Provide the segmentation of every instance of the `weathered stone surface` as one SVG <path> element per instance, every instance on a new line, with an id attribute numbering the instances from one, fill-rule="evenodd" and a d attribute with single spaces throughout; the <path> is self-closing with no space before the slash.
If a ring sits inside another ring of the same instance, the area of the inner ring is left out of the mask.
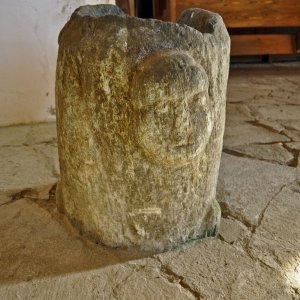
<path id="1" fill-rule="evenodd" d="M 258 143 L 262 143 L 281 142 L 290 141 L 290 139 L 286 136 L 269 130 L 265 128 L 248 123 L 244 122 L 232 121 L 226 121 L 226 125 L 224 137 L 224 148 L 251 144 Z"/>
<path id="2" fill-rule="evenodd" d="M 28 128 L 30 129 L 27 135 L 27 139 L 26 144 L 49 144 L 56 145 L 57 143 L 56 123 L 43 123 L 39 124 L 32 125 Z"/>
<path id="3" fill-rule="evenodd" d="M 0 147 L 17 146 L 21 146 L 21 145 L 25 146 L 37 144 L 56 144 L 56 123 L 41 123 L 41 124 L 14 126 L 4 127 L 0 128 Z"/>
<path id="4" fill-rule="evenodd" d="M 25 143 L 27 143 L 27 135 L 30 129 L 29 126 L 10 126 L 8 127 L 0 127 L 0 147 L 11 146 L 16 146 L 21 145 Z"/>
<path id="5" fill-rule="evenodd" d="M 299 158 L 300 124 L 299 117 L 300 97 L 299 99 L 300 90 L 298 82 L 300 77 L 299 64 L 287 64 L 283 67 L 271 66 L 267 66 L 256 68 L 235 67 L 231 69 L 231 74 L 229 82 L 227 118 L 224 139 L 224 152 L 234 155 L 283 164 L 297 168 Z"/>
<path id="6" fill-rule="evenodd" d="M 57 155 L 47 160 L 44 154 L 39 151 L 38 147 L 34 148 L 25 146 L 9 146 L 7 147 L 0 147 L 0 192 L 15 191 L 51 184 L 57 183 L 57 169 L 54 173 L 56 162 L 58 160 L 57 153 L 57 148 L 53 146 L 52 152 Z M 25 161 L 24 156 L 28 158 Z"/>
<path id="7" fill-rule="evenodd" d="M 175 279 L 168 274 L 162 272 L 160 262 L 153 259 L 144 259 L 146 260 L 129 263 L 128 266 L 133 269 L 127 278 L 117 285 L 113 293 L 116 299 L 125 299 L 129 300 L 134 299 L 174 299 L 196 299 L 194 293 L 180 285 L 179 279 Z"/>
<path id="8" fill-rule="evenodd" d="M 287 143 L 286 146 L 291 149 L 295 150 L 299 150 L 300 152 L 300 142 L 290 142 L 292 143 Z"/>
<path id="9" fill-rule="evenodd" d="M 61 172 L 57 193 L 58 208 L 68 216 L 75 226 L 98 241 L 111 246 L 136 246 L 145 249 L 165 249 L 188 240 L 215 234 L 219 223 L 220 211 L 215 196 L 225 117 L 225 96 L 228 72 L 229 50 L 229 37 L 220 16 L 200 9 L 186 10 L 176 24 L 128 17 L 112 8 L 107 14 L 107 6 L 81 7 L 75 12 L 60 34 L 56 89 L 58 142 Z"/>
<path id="10" fill-rule="evenodd" d="M 280 193 L 270 202 L 264 214 L 264 217 L 260 225 L 255 232 L 249 244 L 249 248 L 252 254 L 257 257 L 267 265 L 274 268 L 281 268 L 285 276 L 289 279 L 291 279 L 292 271 L 296 274 L 300 265 L 300 229 L 300 184 L 294 184 L 282 189 Z M 294 287 L 300 289 L 300 276 L 298 282 L 294 282 Z"/>
<path id="11" fill-rule="evenodd" d="M 198 294 L 200 299 L 281 299 L 279 300 L 293 299 L 293 292 L 285 284 L 285 282 L 280 273 L 263 267 L 258 263 L 254 261 L 244 252 L 224 242 L 216 240 L 207 240 L 200 243 L 195 243 L 192 247 L 186 248 L 180 252 L 171 252 L 158 256 L 168 273 L 175 274 L 178 278 L 182 278 L 182 284 L 188 286 Z"/>
<path id="12" fill-rule="evenodd" d="M 279 105 L 279 104 L 275 106 L 273 105 L 266 105 L 258 106 L 257 109 L 259 113 L 264 119 L 277 120 L 299 120 L 300 110 L 300 105 L 289 105 L 283 104 Z"/>
<path id="13" fill-rule="evenodd" d="M 0 206 L 5 203 L 6 203 L 10 202 L 11 198 L 11 197 L 8 196 L 10 195 L 0 193 Z"/>
<path id="14" fill-rule="evenodd" d="M 244 224 L 237 220 L 229 217 L 230 218 L 223 218 L 221 219 L 221 223 L 219 235 L 221 239 L 230 244 L 239 244 L 244 243 L 247 238 L 249 238 L 250 234 L 250 230 Z"/>
<path id="15" fill-rule="evenodd" d="M 291 167 L 283 166 L 262 161 L 258 161 L 251 159 L 241 158 L 229 155 L 223 153 L 217 190 L 217 198 L 222 208 L 223 213 L 231 215 L 241 221 L 245 224 L 252 227 L 258 225 L 263 214 L 262 213 L 267 206 L 270 200 L 286 185 L 296 180 L 296 169 Z"/>
<path id="16" fill-rule="evenodd" d="M 36 194 L 22 193 L 26 199 L 16 199 L 0 206 L 0 234 L 1 238 L 0 257 L 0 285 L 8 282 L 25 281 L 47 276 L 56 276 L 76 272 L 80 273 L 90 269 L 102 268 L 106 266 L 142 257 L 146 254 L 144 253 L 138 253 L 132 250 L 128 251 L 100 247 L 96 244 L 82 238 L 79 233 L 72 228 L 57 212 L 54 199 L 35 199 Z"/>
<path id="17" fill-rule="evenodd" d="M 285 132 L 284 133 L 294 142 L 300 142 L 300 131 L 291 129 L 287 129 L 283 131 Z"/>
<path id="18" fill-rule="evenodd" d="M 241 103 L 237 104 L 228 103 L 226 106 L 226 117 L 227 115 L 230 119 L 230 121 L 253 121 L 256 119 L 252 116 L 250 108 L 246 105 Z"/>
<path id="19" fill-rule="evenodd" d="M 298 83 L 300 74 L 299 63 L 294 65 L 288 64 L 280 67 L 274 66 L 265 66 L 261 67 L 258 65 L 251 67 L 240 66 L 231 68 L 231 75 L 229 80 L 228 97 L 228 102 L 243 102 L 248 105 L 258 106 L 265 105 L 278 105 L 282 106 L 284 103 L 290 105 L 299 105 L 299 96 L 300 88 Z M 289 120 L 288 114 L 283 113 L 287 116 L 286 120 Z M 262 117 L 258 112 L 257 117 L 260 118 Z M 276 113 L 276 108 L 271 110 Z M 280 119 L 284 119 L 281 114 Z M 280 114 L 279 109 L 277 114 Z"/>
<path id="20" fill-rule="evenodd" d="M 243 155 L 247 157 L 255 158 L 260 160 L 264 160 L 272 162 L 276 162 L 280 164 L 289 164 L 294 158 L 293 154 L 283 147 L 282 143 L 275 143 L 277 144 L 257 145 L 246 145 L 234 147 L 230 149 L 238 154 L 239 154 Z"/>
<path id="21" fill-rule="evenodd" d="M 296 119 L 297 120 L 292 120 L 286 119 L 288 120 L 283 120 L 281 121 L 283 125 L 284 126 L 288 129 L 300 131 L 300 120 Z M 300 107 L 300 102 L 299 105 Z"/>
<path id="22" fill-rule="evenodd" d="M 285 127 L 280 124 L 280 121 L 276 120 L 278 121 L 263 119 L 259 119 L 258 122 L 258 124 L 266 127 L 278 132 L 279 133 L 283 132 L 285 128 Z"/>
<path id="23" fill-rule="evenodd" d="M 9 195 L 19 192 L 25 189 L 34 189 L 50 187 L 57 181 L 59 172 L 58 157 L 56 138 L 56 127 L 55 123 L 46 123 L 42 124 L 4 127 L 0 129 L 0 192 L 5 192 Z"/>
<path id="24" fill-rule="evenodd" d="M 70 274 L 67 276 L 61 276 L 37 279 L 27 282 L 16 283 L 0 287 L 0 299 L 16 299 L 20 297 L 27 299 L 87 299 L 120 300 L 139 300 L 158 299 L 191 300 L 198 299 L 187 289 L 186 289 L 177 282 L 172 280 L 169 275 L 161 272 L 161 264 L 155 259 L 145 259 L 141 261 L 136 261 L 124 264 L 107 267 L 102 269 L 84 270 L 80 273 Z"/>

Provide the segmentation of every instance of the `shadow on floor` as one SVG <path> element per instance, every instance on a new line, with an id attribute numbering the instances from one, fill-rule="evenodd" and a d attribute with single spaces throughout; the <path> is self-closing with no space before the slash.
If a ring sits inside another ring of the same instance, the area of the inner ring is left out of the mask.
<path id="1" fill-rule="evenodd" d="M 1 238 L 0 257 L 0 283 L 26 281 L 43 277 L 60 275 L 87 270 L 97 269 L 116 264 L 151 256 L 153 253 L 137 251 L 136 249 L 116 249 L 100 245 L 80 235 L 68 221 L 56 209 L 55 197 L 51 193 L 49 199 L 35 199 L 23 192 L 20 198 L 15 195 L 11 201 L 0 207 L 0 234 Z"/>

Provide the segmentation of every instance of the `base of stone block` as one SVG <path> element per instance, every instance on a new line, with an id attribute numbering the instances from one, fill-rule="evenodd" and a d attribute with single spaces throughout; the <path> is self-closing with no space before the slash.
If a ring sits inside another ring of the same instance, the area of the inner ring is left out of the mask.
<path id="1" fill-rule="evenodd" d="M 221 216 L 221 209 L 219 204 L 217 200 L 213 200 L 210 208 L 207 213 L 203 219 L 199 230 L 191 230 L 191 232 L 184 236 L 179 236 L 174 240 L 169 240 L 165 237 L 160 240 L 139 240 L 137 244 L 130 244 L 124 243 L 124 237 L 120 237 L 119 243 L 117 245 L 115 242 L 109 243 L 101 240 L 98 235 L 85 231 L 82 222 L 75 219 L 68 215 L 64 208 L 63 202 L 60 194 L 59 183 L 56 189 L 56 204 L 59 212 L 67 216 L 70 222 L 75 229 L 81 234 L 94 241 L 98 244 L 102 244 L 108 246 L 112 248 L 129 249 L 133 249 L 142 251 L 158 253 L 167 251 L 175 249 L 187 243 L 194 241 L 217 236 L 219 232 Z"/>
<path id="2" fill-rule="evenodd" d="M 208 237 L 214 237 L 218 235 L 219 230 L 220 226 L 221 214 L 221 209 L 219 204 L 217 200 L 214 200 L 212 203 L 211 208 L 208 212 L 205 218 L 203 232 L 199 239 L 202 239 Z"/>

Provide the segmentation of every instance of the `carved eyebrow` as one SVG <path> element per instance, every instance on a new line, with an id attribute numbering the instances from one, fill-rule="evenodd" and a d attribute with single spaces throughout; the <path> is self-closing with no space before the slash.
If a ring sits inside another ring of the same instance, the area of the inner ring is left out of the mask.
<path id="1" fill-rule="evenodd" d="M 156 92 L 149 94 L 147 92 L 147 87 L 144 91 L 140 91 L 134 95 L 133 99 L 133 104 L 137 110 L 138 109 L 149 108 L 160 104 L 163 105 L 166 103 L 174 104 L 179 102 L 180 100 L 184 101 L 185 99 L 188 100 L 196 96 L 197 95 L 201 95 L 205 94 L 208 89 L 208 84 L 201 85 L 201 84 L 197 87 L 205 87 L 200 89 L 196 87 L 192 89 L 186 88 L 188 89 L 176 89 L 176 86 L 173 86 L 173 88 L 166 91 L 165 89 L 160 89 L 163 93 L 159 93 L 157 88 Z"/>

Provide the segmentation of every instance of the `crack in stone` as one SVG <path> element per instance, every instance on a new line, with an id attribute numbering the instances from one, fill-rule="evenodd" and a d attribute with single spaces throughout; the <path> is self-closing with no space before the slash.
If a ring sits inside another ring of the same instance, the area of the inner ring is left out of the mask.
<path id="1" fill-rule="evenodd" d="M 280 122 L 281 126 L 282 126 L 286 129 L 284 130 L 293 130 L 298 131 L 298 129 L 294 127 L 290 126 L 285 125 L 287 124 L 281 123 Z"/>
<path id="2" fill-rule="evenodd" d="M 140 266 L 140 268 L 131 268 L 131 266 L 129 266 L 132 271 L 131 273 L 118 283 L 112 288 L 112 292 L 113 296 L 117 298 L 118 300 L 118 290 L 121 285 L 127 282 L 129 278 L 133 276 L 134 273 L 139 271 L 144 268 L 146 267 L 144 266 Z"/>
<path id="3" fill-rule="evenodd" d="M 230 243 L 226 241 L 220 233 L 217 235 L 217 237 L 218 239 L 228 244 L 232 245 L 234 243 Z"/>
<path id="4" fill-rule="evenodd" d="M 27 142 L 20 144 L 13 145 L 7 144 L 1 145 L 0 148 L 11 148 L 9 147 L 16 148 L 29 147 L 33 147 L 39 145 L 49 145 L 55 147 L 57 147 L 57 140 L 58 139 L 54 138 L 53 139 L 45 141 L 43 141 L 35 143 L 25 143 Z"/>
<path id="5" fill-rule="evenodd" d="M 239 221 L 240 222 L 245 226 L 252 231 L 254 226 L 255 225 L 253 225 L 240 215 L 237 214 L 231 211 L 228 204 L 225 202 L 218 201 L 221 208 L 222 217 L 228 219 L 230 219 L 227 217 L 230 217 L 234 219 Z"/>
<path id="6" fill-rule="evenodd" d="M 43 144 L 56 146 L 57 142 L 57 138 L 52 138 L 51 140 L 47 140 L 38 142 L 39 143 L 35 143 L 32 145 L 39 145 Z"/>
<path id="7" fill-rule="evenodd" d="M 10 200 L 10 201 L 5 202 L 1 204 L 0 203 L 0 207 L 3 206 L 8 205 L 14 202 L 15 201 Z"/>
<path id="8" fill-rule="evenodd" d="M 8 205 L 13 203 L 21 199 L 23 199 L 27 197 L 28 193 L 30 193 L 34 190 L 30 189 L 25 189 L 21 191 L 11 195 L 11 200 L 8 201 L 1 204 L 0 205 L 1 206 Z"/>
<path id="9" fill-rule="evenodd" d="M 283 135 L 290 139 L 288 142 L 282 141 L 262 142 L 252 143 L 248 145 L 270 145 L 281 144 L 285 150 L 286 149 L 291 155 L 292 153 L 293 158 L 286 163 L 281 163 L 275 160 L 266 159 L 260 158 L 258 158 L 252 155 L 247 154 L 237 150 L 225 148 L 224 147 L 223 152 L 233 156 L 245 158 L 254 159 L 261 161 L 265 161 L 267 162 L 274 163 L 282 165 L 286 165 L 292 167 L 297 167 L 298 165 L 298 159 L 300 154 L 300 150 L 290 148 L 288 145 L 289 142 L 294 142 L 294 140 L 285 133 L 286 132 L 276 130 L 270 126 L 263 124 L 259 123 L 259 121 L 246 121 L 246 123 L 248 123 L 254 126 L 261 127 L 275 133 Z M 281 124 L 286 130 L 290 127 L 285 126 Z M 295 129 L 291 128 L 289 128 L 293 130 Z"/>
<path id="10" fill-rule="evenodd" d="M 247 256 L 252 260 L 259 263 L 262 267 L 264 267 L 268 269 L 273 269 L 272 267 L 267 264 L 258 257 L 256 257 L 251 253 L 249 244 L 253 235 L 253 233 L 251 230 L 251 236 L 246 238 L 244 242 L 242 242 L 239 244 L 242 249 Z M 233 241 L 232 243 L 227 242 L 221 235 L 220 235 L 217 237 L 223 242 L 235 248 Z"/>
<path id="11" fill-rule="evenodd" d="M 9 148 L 11 147 L 14 148 L 26 147 L 30 146 L 26 144 L 18 145 L 9 145 L 5 144 L 0 147 L 2 148 Z"/>
<path id="12" fill-rule="evenodd" d="M 38 194 L 38 189 L 32 188 L 28 188 L 18 192 L 11 195 L 10 196 L 11 199 L 8 201 L 1 204 L 0 203 L 0 207 L 2 206 L 9 205 L 19 200 L 24 199 L 28 199 L 33 201 L 44 200 L 53 200 L 55 197 L 55 195 L 57 183 L 55 183 L 49 190 L 47 199 L 42 199 L 38 197 L 35 197 L 32 195 L 37 194 Z"/>
<path id="13" fill-rule="evenodd" d="M 254 156 L 247 154 L 244 153 L 240 151 L 226 148 L 224 148 L 223 151 L 225 153 L 233 156 L 251 159 L 253 159 L 266 162 L 273 163 L 281 165 L 285 165 L 293 167 L 296 167 L 294 162 L 295 158 L 295 157 L 287 163 L 281 163 L 275 160 L 264 159 L 262 158 L 258 158 Z M 283 142 L 272 142 L 270 143 L 255 143 L 250 145 L 268 145 L 281 143 Z M 298 159 L 298 157 L 296 158 Z M 296 161 L 298 162 L 298 160 Z"/>
<path id="14" fill-rule="evenodd" d="M 276 133 L 284 136 L 290 139 L 291 141 L 291 139 L 287 134 L 282 131 L 277 130 L 274 128 L 265 124 L 261 123 L 257 120 L 253 121 L 245 121 L 245 122 L 254 126 L 263 128 L 269 131 L 270 132 Z"/>
<path id="15" fill-rule="evenodd" d="M 256 232 L 257 228 L 261 225 L 263 218 L 264 220 L 265 213 L 268 208 L 274 199 L 281 193 L 283 189 L 289 185 L 290 185 L 290 183 L 286 183 L 288 184 L 285 184 L 280 188 L 278 192 L 274 194 L 268 202 L 264 209 L 262 211 L 260 215 L 256 226 L 254 226 L 254 231 L 253 229 L 252 235 Z M 251 240 L 251 237 L 250 238 Z"/>
<path id="16" fill-rule="evenodd" d="M 291 126 L 286 126 L 286 125 L 281 123 L 281 125 L 285 128 L 283 134 L 284 132 L 284 136 L 285 135 L 291 140 L 288 142 L 298 142 L 298 140 L 294 140 L 294 138 L 290 137 L 286 132 L 286 130 L 299 131 L 298 129 Z"/>
<path id="17" fill-rule="evenodd" d="M 251 254 L 249 247 L 250 248 L 249 244 L 251 240 L 251 236 L 248 241 L 245 245 L 242 245 L 242 247 L 244 251 L 249 258 L 254 261 L 258 262 L 261 266 L 262 267 L 264 267 L 268 269 L 274 269 L 274 268 L 270 266 L 263 261 L 258 257 L 253 256 L 252 252 Z"/>
<path id="18" fill-rule="evenodd" d="M 225 103 L 230 104 L 245 104 L 245 106 L 247 106 L 249 108 L 246 104 L 246 100 L 244 101 L 235 101 L 237 102 L 233 101 L 228 101 Z"/>
<path id="19" fill-rule="evenodd" d="M 159 257 L 155 256 L 155 257 L 152 258 L 157 259 L 160 265 L 160 270 L 161 272 L 168 281 L 173 284 L 176 283 L 178 283 L 183 289 L 187 291 L 192 295 L 198 300 L 205 299 L 205 297 L 198 292 L 196 291 L 189 285 L 184 281 L 184 277 L 180 276 L 177 274 L 172 270 L 163 264 Z"/>
<path id="20" fill-rule="evenodd" d="M 283 143 L 282 145 L 287 151 L 293 155 L 293 159 L 290 160 L 287 165 L 293 167 L 297 167 L 298 165 L 298 160 L 300 151 L 295 149 L 290 148 L 288 145 L 289 144 Z"/>
<path id="21" fill-rule="evenodd" d="M 278 141 L 273 141 L 271 142 L 256 142 L 252 144 L 248 144 L 251 145 L 267 145 L 282 144 L 286 142 Z M 287 143 L 291 142 L 293 141 L 290 141 Z"/>
<path id="22" fill-rule="evenodd" d="M 278 192 L 275 193 L 268 202 L 264 209 L 262 211 L 259 218 L 257 225 L 253 226 L 251 231 L 251 235 L 250 236 L 244 244 L 241 244 L 242 247 L 244 251 L 251 259 L 260 263 L 260 265 L 269 269 L 273 269 L 275 268 L 267 264 L 258 257 L 254 257 L 250 250 L 250 243 L 253 237 L 257 230 L 260 226 L 264 218 L 265 214 L 266 211 L 272 202 L 283 190 L 285 188 L 290 185 L 292 184 L 290 183 L 289 183 L 282 185 Z M 280 264 L 276 258 L 276 262 L 280 267 Z"/>
<path id="23" fill-rule="evenodd" d="M 262 267 L 264 267 L 268 269 L 273 269 L 272 267 L 268 265 L 258 257 L 253 256 L 253 255 L 250 251 L 249 246 L 251 239 L 253 235 L 253 232 L 251 232 L 251 236 L 247 238 L 244 242 L 242 242 L 239 244 L 242 249 L 247 256 L 252 260 L 259 263 Z M 230 243 L 225 240 L 220 234 L 218 237 L 222 242 L 224 242 L 229 245 L 235 248 L 234 243 Z"/>
<path id="24" fill-rule="evenodd" d="M 285 102 L 284 105 L 289 106 L 294 106 L 299 107 L 300 105 L 300 104 L 293 103 L 287 102 Z"/>
<path id="25" fill-rule="evenodd" d="M 258 225 L 253 225 L 246 221 L 239 215 L 231 211 L 227 203 L 225 202 L 221 202 L 219 203 L 221 207 L 222 213 L 222 217 L 226 218 L 230 217 L 241 222 L 242 223 L 249 229 L 250 229 L 251 235 L 244 240 L 244 242 L 240 243 L 240 245 L 244 251 L 251 260 L 256 261 L 263 267 L 270 269 L 274 269 L 275 268 L 271 266 L 266 263 L 258 257 L 255 257 L 251 252 L 250 247 L 250 243 L 254 235 L 259 227 L 260 227 L 263 220 L 265 216 L 265 214 L 267 210 L 270 206 L 272 202 L 286 187 L 290 186 L 294 183 L 292 181 L 281 186 L 279 190 L 273 195 L 264 208 L 260 214 L 257 224 Z M 228 242 L 220 235 L 217 237 L 222 241 L 226 243 L 231 246 L 233 246 L 234 245 Z M 275 254 L 276 263 L 277 263 L 280 268 L 281 264 Z"/>
<path id="26" fill-rule="evenodd" d="M 223 148 L 223 152 L 230 155 L 238 157 L 246 158 L 250 158 L 252 159 L 255 158 L 251 156 L 241 152 L 234 150 L 226 148 Z"/>
<path id="27" fill-rule="evenodd" d="M 57 186 L 57 183 L 55 183 L 50 189 L 48 195 L 49 193 L 49 199 L 50 201 L 55 199 L 56 190 Z"/>

